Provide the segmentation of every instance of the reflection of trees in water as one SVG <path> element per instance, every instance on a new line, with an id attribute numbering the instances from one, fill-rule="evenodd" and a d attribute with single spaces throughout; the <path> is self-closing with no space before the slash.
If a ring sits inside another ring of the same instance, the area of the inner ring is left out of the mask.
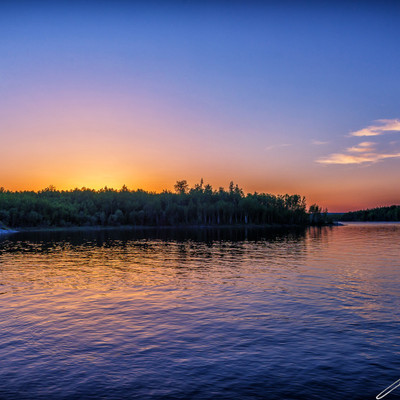
<path id="1" fill-rule="evenodd" d="M 234 243 L 234 246 L 228 246 L 232 250 L 237 250 L 240 254 L 240 249 L 244 248 L 246 243 L 252 242 L 257 243 L 293 242 L 305 240 L 306 228 L 289 229 L 253 228 L 197 228 L 188 229 L 170 228 L 150 229 L 120 230 L 54 231 L 30 232 L 21 232 L 0 241 L 0 253 L 10 252 L 39 253 L 55 252 L 67 249 L 78 251 L 84 251 L 88 248 L 95 248 L 99 247 L 111 249 L 117 245 L 121 250 L 133 247 L 146 253 L 154 251 L 156 246 L 158 252 L 163 245 L 167 249 L 172 243 L 176 243 L 181 254 L 188 253 L 206 256 L 217 246 L 222 245 L 222 249 L 225 243 Z"/>
<path id="2" fill-rule="evenodd" d="M 59 278 L 81 287 L 84 281 L 91 284 L 100 282 L 107 286 L 122 285 L 151 284 L 165 282 L 175 276 L 197 279 L 207 279 L 208 273 L 212 271 L 214 279 L 219 274 L 232 276 L 243 271 L 268 271 L 272 273 L 295 268 L 290 260 L 301 260 L 305 252 L 305 244 L 306 230 L 262 229 L 152 229 L 134 230 L 30 232 L 17 234 L 0 243 L 0 263 L 2 259 L 10 272 L 19 265 L 24 274 L 33 274 L 29 279 L 52 282 Z"/>
<path id="3" fill-rule="evenodd" d="M 313 226 L 308 228 L 308 235 L 307 233 L 308 238 L 313 244 L 313 246 L 320 246 L 325 245 L 329 242 L 332 235 L 334 229 L 341 229 L 341 227 L 331 226 Z"/>
<path id="4" fill-rule="evenodd" d="M 167 285 L 176 278 L 184 285 L 200 281 L 215 282 L 225 280 L 237 280 L 243 274 L 273 274 L 277 276 L 283 272 L 297 268 L 293 260 L 301 260 L 305 252 L 305 230 L 227 229 L 145 229 L 138 231 L 117 230 L 103 231 L 79 231 L 23 233 L 12 236 L 0 243 L 0 261 L 3 265 L 3 279 L 7 284 L 30 282 L 34 285 L 86 288 L 92 287 L 117 289 L 123 287 L 136 287 L 151 285 Z"/>

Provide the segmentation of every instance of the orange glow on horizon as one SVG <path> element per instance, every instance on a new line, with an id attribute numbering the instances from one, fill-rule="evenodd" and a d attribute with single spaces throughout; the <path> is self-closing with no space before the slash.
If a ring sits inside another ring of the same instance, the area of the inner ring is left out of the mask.
<path id="1" fill-rule="evenodd" d="M 339 212 L 400 203 L 397 187 L 397 175 L 387 173 L 388 166 L 396 160 L 378 164 L 373 168 L 338 166 L 324 166 L 317 164 L 308 144 L 300 141 L 297 146 L 283 145 L 262 147 L 256 142 L 247 140 L 246 136 L 233 132 L 236 136 L 229 136 L 227 128 L 219 121 L 214 121 L 215 127 L 206 126 L 200 115 L 182 116 L 177 104 L 167 106 L 150 97 L 131 100 L 117 95 L 112 102 L 89 94 L 70 93 L 59 98 L 54 103 L 52 98 L 39 98 L 25 110 L 24 118 L 9 121 L 4 128 L 10 133 L 2 142 L 7 150 L 2 156 L 0 174 L 0 185 L 9 190 L 41 190 L 52 184 L 61 191 L 85 187 L 98 190 L 104 187 L 119 189 L 124 185 L 133 190 L 140 189 L 152 192 L 171 191 L 176 180 L 186 179 L 191 187 L 202 178 L 217 190 L 220 186 L 227 188 L 231 179 L 247 192 L 263 192 L 275 194 L 299 194 L 306 197 L 308 206 L 316 203 L 332 212 Z"/>
<path id="2" fill-rule="evenodd" d="M 315 188 L 306 188 L 302 191 L 288 185 L 287 190 L 278 185 L 256 188 L 252 185 L 250 186 L 242 185 L 240 181 L 233 180 L 243 189 L 245 193 L 261 192 L 275 194 L 299 194 L 306 197 L 308 207 L 315 202 L 330 212 L 343 212 L 384 206 L 388 206 L 399 203 L 395 190 L 387 195 L 386 198 L 380 193 L 376 193 L 375 196 L 368 196 L 361 190 L 345 188 L 339 191 L 324 191 L 323 187 L 320 191 L 316 191 Z M 118 190 L 125 185 L 131 190 L 136 190 L 141 189 L 150 192 L 160 193 L 165 190 L 172 191 L 176 180 L 188 178 L 184 177 L 161 179 L 155 176 L 148 179 L 144 176 L 138 177 L 134 180 L 125 175 L 125 178 L 109 176 L 98 174 L 91 177 L 83 177 L 74 183 L 71 177 L 64 180 L 51 179 L 48 183 L 44 183 L 43 180 L 38 178 L 29 180 L 29 182 L 24 181 L 23 177 L 12 182 L 2 179 L 2 185 L 6 190 L 19 191 L 29 190 L 38 191 L 42 190 L 51 185 L 58 190 L 69 190 L 85 188 L 99 190 L 106 187 Z M 215 191 L 221 186 L 227 189 L 230 179 L 224 182 L 214 181 L 210 181 L 204 178 L 204 183 L 210 183 Z M 187 179 L 190 187 L 192 187 L 202 179 L 195 179 Z"/>

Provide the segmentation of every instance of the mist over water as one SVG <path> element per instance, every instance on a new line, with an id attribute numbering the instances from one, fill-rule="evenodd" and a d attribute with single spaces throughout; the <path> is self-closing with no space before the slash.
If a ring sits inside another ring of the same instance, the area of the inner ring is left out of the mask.
<path id="1" fill-rule="evenodd" d="M 400 283 L 400 224 L 350 224 L 342 227 L 320 228 L 294 231 L 253 229 L 200 230 L 162 230 L 23 233 L 0 238 L 0 399 L 73 399 L 77 398 L 142 399 L 371 399 L 400 376 L 399 305 Z M 400 396 L 400 389 L 387 396 L 394 399 Z"/>

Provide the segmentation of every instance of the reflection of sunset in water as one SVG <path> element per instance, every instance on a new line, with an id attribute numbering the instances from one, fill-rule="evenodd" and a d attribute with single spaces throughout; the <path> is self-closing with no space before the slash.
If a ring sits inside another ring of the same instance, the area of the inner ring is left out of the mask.
<path id="1" fill-rule="evenodd" d="M 365 398 L 370 397 L 389 380 L 397 376 L 400 361 L 397 339 L 399 312 L 396 300 L 399 294 L 398 265 L 400 224 L 352 225 L 330 228 L 312 228 L 293 232 L 256 230 L 165 230 L 28 233 L 6 237 L 0 243 L 0 273 L 2 314 L 0 344 L 0 354 L 4 366 L 0 373 L 2 393 L 34 397 L 39 393 L 82 397 L 112 392 L 111 398 L 156 396 L 188 398 L 194 389 L 201 398 L 213 398 L 207 389 L 211 384 L 216 392 L 250 398 L 266 391 L 273 396 L 291 398 L 299 393 L 309 398 L 337 399 L 337 392 L 328 392 L 329 381 L 340 382 L 340 396 L 350 396 L 356 388 Z"/>

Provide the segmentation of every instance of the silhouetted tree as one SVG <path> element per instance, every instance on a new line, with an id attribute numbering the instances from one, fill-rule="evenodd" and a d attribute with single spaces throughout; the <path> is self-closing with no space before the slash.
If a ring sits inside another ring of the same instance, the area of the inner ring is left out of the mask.
<path id="1" fill-rule="evenodd" d="M 186 193 L 188 189 L 188 185 L 186 180 L 180 180 L 182 181 L 177 181 L 175 185 L 174 184 L 174 188 L 176 192 L 176 193 L 180 194 L 184 194 Z"/>
<path id="2" fill-rule="evenodd" d="M 305 198 L 298 195 L 276 195 L 264 193 L 245 194 L 239 186 L 231 181 L 227 191 L 221 187 L 216 191 L 202 180 L 191 189 L 185 180 L 177 181 L 174 186 L 176 193 L 167 191 L 157 194 L 141 190 L 131 191 L 125 184 L 119 191 L 106 187 L 96 190 L 85 188 L 61 191 L 52 186 L 38 192 L 29 191 L 13 192 L 4 189 L 0 190 L 0 224 L 12 227 L 35 226 L 52 226 L 127 225 L 203 225 L 246 224 L 291 224 L 324 223 L 323 211 L 314 203 L 307 214 Z M 397 208 L 388 214 L 393 218 L 399 215 Z"/>

